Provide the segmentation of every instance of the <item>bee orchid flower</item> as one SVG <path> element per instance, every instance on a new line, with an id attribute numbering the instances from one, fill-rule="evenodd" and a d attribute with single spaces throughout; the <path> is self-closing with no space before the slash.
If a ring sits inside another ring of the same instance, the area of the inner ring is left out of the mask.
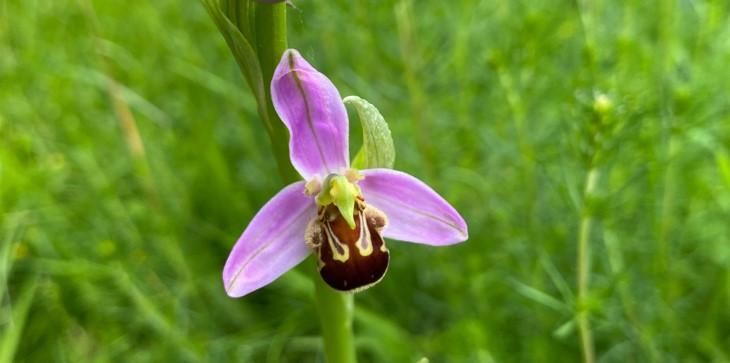
<path id="1" fill-rule="evenodd" d="M 224 288 L 231 297 L 240 297 L 268 284 L 300 263 L 311 253 L 317 255 L 319 274 L 330 287 L 342 291 L 360 291 L 380 281 L 386 272 L 390 257 L 384 238 L 436 246 L 449 245 L 465 241 L 468 237 L 467 226 L 464 220 L 450 204 L 425 183 L 406 173 L 389 169 L 376 169 L 355 170 L 349 165 L 348 116 L 339 92 L 328 78 L 314 68 L 295 50 L 289 49 L 284 53 L 271 81 L 271 94 L 274 108 L 290 132 L 289 150 L 291 162 L 303 179 L 285 187 L 262 207 L 249 224 L 232 249 L 223 271 Z"/>

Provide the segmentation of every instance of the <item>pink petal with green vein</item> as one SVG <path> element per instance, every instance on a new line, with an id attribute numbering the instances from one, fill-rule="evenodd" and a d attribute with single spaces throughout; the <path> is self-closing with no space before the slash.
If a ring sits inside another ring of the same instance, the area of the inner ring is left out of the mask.
<path id="1" fill-rule="evenodd" d="M 316 209 L 313 199 L 304 194 L 304 182 L 300 181 L 286 187 L 265 204 L 249 224 L 231 251 L 223 271 L 223 281 L 228 295 L 232 297 L 240 297 L 268 284 L 304 260 L 311 252 L 304 242 L 304 233 L 308 222 L 316 216 Z"/>
<path id="2" fill-rule="evenodd" d="M 272 79 L 271 90 L 273 104 L 278 114 L 290 132 L 289 150 L 292 164 L 306 180 L 316 175 L 322 178 L 331 173 L 339 173 L 349 167 L 348 132 L 348 122 L 346 110 L 339 93 L 330 80 L 311 66 L 296 50 L 290 49 L 284 53 Z"/>
<path id="3" fill-rule="evenodd" d="M 364 178 L 359 183 L 365 201 L 384 212 L 390 221 L 383 231 L 383 236 L 398 240 L 437 246 L 454 244 L 465 241 L 468 237 L 468 230 L 465 221 L 455 209 L 442 197 L 426 184 L 411 175 L 399 171 L 388 169 L 370 169 L 361 171 Z"/>

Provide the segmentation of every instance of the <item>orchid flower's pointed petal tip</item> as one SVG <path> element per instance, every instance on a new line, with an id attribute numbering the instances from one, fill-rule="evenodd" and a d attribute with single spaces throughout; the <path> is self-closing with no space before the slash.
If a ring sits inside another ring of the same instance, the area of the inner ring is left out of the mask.
<path id="1" fill-rule="evenodd" d="M 468 229 L 466 224 L 461 216 L 456 212 L 449 224 L 451 233 L 436 233 L 429 239 L 423 243 L 436 246 L 447 246 L 466 242 L 469 238 Z M 411 241 L 415 243 L 419 241 Z"/>
<path id="2" fill-rule="evenodd" d="M 457 211 L 442 197 L 426 184 L 409 174 L 389 169 L 371 169 L 362 171 L 364 178 L 359 183 L 364 198 L 366 202 L 383 211 L 389 220 L 388 226 L 383 230 L 383 236 L 403 241 L 438 246 L 444 246 L 463 242 L 468 239 L 468 228 L 465 221 Z"/>
<path id="3" fill-rule="evenodd" d="M 278 115 L 289 131 L 290 135 L 289 145 L 291 162 L 297 171 L 307 180 L 315 176 L 323 177 L 328 174 L 341 172 L 349 167 L 348 121 L 346 109 L 338 91 L 332 82 L 308 63 L 296 49 L 288 49 L 283 53 L 282 58 L 275 71 L 271 84 L 271 92 L 272 102 Z"/>
<path id="4" fill-rule="evenodd" d="M 464 228 L 465 229 L 460 229 L 458 232 L 459 234 L 452 244 L 455 244 L 462 243 L 468 241 L 469 237 L 468 231 L 465 225 Z"/>
<path id="5" fill-rule="evenodd" d="M 297 49 L 291 48 L 289 48 L 284 51 L 282 58 L 282 62 L 284 60 L 290 59 L 290 57 L 294 57 L 296 59 L 303 59 L 300 53 Z"/>
<path id="6" fill-rule="evenodd" d="M 459 211 L 454 210 L 456 219 L 455 220 L 455 224 L 458 228 L 457 229 L 457 235 L 454 243 L 461 243 L 467 241 L 469 237 L 468 227 L 466 222 L 463 218 L 458 212 Z"/>
<path id="7" fill-rule="evenodd" d="M 298 50 L 291 48 L 286 49 L 282 55 L 280 62 L 276 69 L 277 73 L 275 73 L 274 79 L 279 78 L 289 72 L 293 69 L 306 68 L 312 68 L 310 64 L 302 57 Z"/>
<path id="8" fill-rule="evenodd" d="M 223 280 L 225 290 L 227 295 L 232 298 L 238 298 L 242 297 L 251 292 L 251 291 L 235 291 L 231 285 L 229 285 L 229 281 L 226 281 L 224 277 L 224 282 Z"/>
<path id="9" fill-rule="evenodd" d="M 313 200 L 304 194 L 304 182 L 297 182 L 286 187 L 265 204 L 252 220 L 234 246 L 224 267 L 222 276 L 226 293 L 232 297 L 241 297 L 272 282 L 305 259 L 310 253 L 304 242 L 304 232 L 309 221 L 317 215 Z"/>

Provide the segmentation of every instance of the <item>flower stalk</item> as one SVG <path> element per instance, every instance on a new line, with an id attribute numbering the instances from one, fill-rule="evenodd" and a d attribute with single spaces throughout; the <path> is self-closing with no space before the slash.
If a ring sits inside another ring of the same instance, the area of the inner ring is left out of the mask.
<path id="1" fill-rule="evenodd" d="M 332 363 L 340 362 L 345 363 L 354 363 L 357 361 L 355 352 L 354 339 L 352 327 L 354 304 L 354 296 L 350 293 L 344 293 L 334 290 L 330 287 L 320 278 L 315 266 L 309 269 L 313 272 L 313 279 L 315 287 L 315 300 L 320 321 L 324 350 L 327 362 Z"/>
<path id="2" fill-rule="evenodd" d="M 282 2 L 271 4 L 257 4 L 255 18 L 256 50 L 265 84 L 271 80 L 275 69 L 282 55 L 287 48 L 286 4 Z M 266 95 L 266 114 L 260 117 L 269 120 L 269 135 L 279 171 L 284 182 L 288 183 L 298 180 L 299 176 L 289 161 L 288 134 L 284 125 L 278 118 L 272 103 L 269 87 L 264 87 Z"/>

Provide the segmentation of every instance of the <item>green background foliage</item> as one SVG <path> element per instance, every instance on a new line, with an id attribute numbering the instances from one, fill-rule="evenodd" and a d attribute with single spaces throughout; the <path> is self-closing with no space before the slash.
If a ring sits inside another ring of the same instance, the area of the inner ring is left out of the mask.
<path id="1" fill-rule="evenodd" d="M 730 49 L 730 4 L 720 0 L 356 1 L 297 0 L 289 13 L 290 42 L 347 95 L 356 94 L 372 102 L 388 120 L 397 148 L 396 167 L 424 179 L 454 204 L 470 225 L 470 241 L 445 249 L 389 241 L 393 261 L 384 282 L 356 296 L 355 333 L 361 362 L 414 362 L 425 356 L 433 362 L 577 361 L 581 358 L 575 316 L 588 310 L 598 356 L 602 362 L 727 362 L 730 358 Z M 254 213 L 282 187 L 269 142 L 244 79 L 211 19 L 198 1 L 3 0 L 0 9 L 0 362 L 322 362 L 321 343 L 309 275 L 312 264 L 304 264 L 267 287 L 238 301 L 225 296 L 220 274 L 229 250 Z M 576 258 L 580 222 L 594 221 L 588 240 L 592 256 L 588 299 L 579 303 L 576 298 Z M 353 145 L 361 144 L 360 129 L 352 112 Z M 598 176 L 594 187 L 585 192 L 590 169 Z"/>

